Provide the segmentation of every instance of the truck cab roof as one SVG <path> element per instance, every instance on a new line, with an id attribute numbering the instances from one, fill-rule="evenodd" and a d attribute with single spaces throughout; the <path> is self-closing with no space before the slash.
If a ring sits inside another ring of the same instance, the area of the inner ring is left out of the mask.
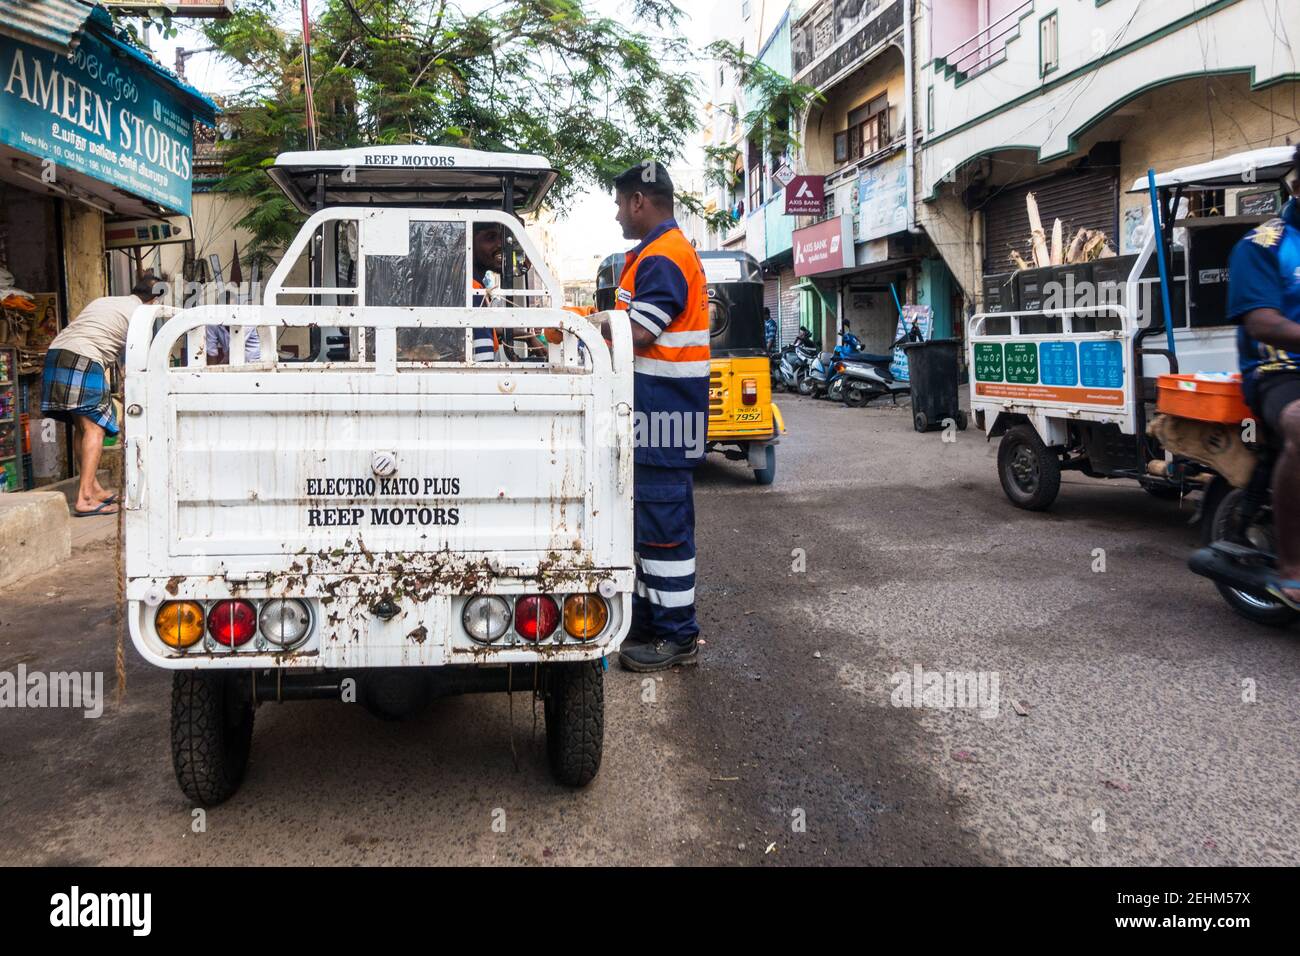
<path id="1" fill-rule="evenodd" d="M 518 215 L 536 212 L 559 176 L 543 156 L 491 152 L 453 147 L 418 145 L 399 145 L 281 153 L 267 172 L 301 212 L 308 213 L 334 206 L 375 206 L 495 209 Z"/>

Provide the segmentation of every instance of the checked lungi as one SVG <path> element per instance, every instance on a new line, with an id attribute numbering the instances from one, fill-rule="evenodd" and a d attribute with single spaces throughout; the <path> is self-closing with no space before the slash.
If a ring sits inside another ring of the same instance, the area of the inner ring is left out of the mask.
<path id="1" fill-rule="evenodd" d="M 120 431 L 115 407 L 109 389 L 105 370 L 101 364 L 89 358 L 64 349 L 50 349 L 47 354 L 43 371 L 41 409 L 44 416 L 71 424 L 79 416 L 102 426 L 109 435 L 117 435 Z"/>

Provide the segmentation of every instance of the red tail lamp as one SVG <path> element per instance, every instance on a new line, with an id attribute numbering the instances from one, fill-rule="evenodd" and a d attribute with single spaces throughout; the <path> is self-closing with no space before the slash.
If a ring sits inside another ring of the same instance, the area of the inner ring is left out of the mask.
<path id="1" fill-rule="evenodd" d="M 518 634 L 528 641 L 538 641 L 548 638 L 556 629 L 560 620 L 559 608 L 553 598 L 545 595 L 529 595 L 519 599 L 516 605 L 514 618 L 515 628 Z"/>
<path id="2" fill-rule="evenodd" d="M 219 643 L 225 646 L 232 647 L 244 644 L 254 636 L 257 626 L 257 614 L 253 605 L 245 600 L 223 600 L 215 603 L 209 611 L 207 621 L 209 634 Z"/>

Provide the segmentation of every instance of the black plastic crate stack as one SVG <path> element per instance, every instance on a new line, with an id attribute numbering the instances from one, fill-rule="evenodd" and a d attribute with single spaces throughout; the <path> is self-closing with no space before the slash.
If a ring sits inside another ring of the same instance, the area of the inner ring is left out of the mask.
<path id="1" fill-rule="evenodd" d="M 1018 310 L 1018 302 L 1016 273 L 1004 273 L 993 275 L 984 275 L 983 283 L 984 312 L 989 313 L 1013 312 Z"/>
<path id="2" fill-rule="evenodd" d="M 1093 262 L 1044 267 L 1019 271 L 1016 276 L 1021 311 L 1039 311 L 1051 304 L 1061 308 L 1073 307 L 1083 293 L 1084 286 L 1093 280 Z"/>

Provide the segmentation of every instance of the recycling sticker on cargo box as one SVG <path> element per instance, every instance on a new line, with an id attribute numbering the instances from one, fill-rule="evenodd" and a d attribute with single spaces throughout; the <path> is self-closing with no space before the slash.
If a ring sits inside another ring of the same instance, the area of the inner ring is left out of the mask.
<path id="1" fill-rule="evenodd" d="M 974 343 L 972 366 L 976 396 L 1087 405 L 1122 406 L 1124 402 L 1123 383 L 1124 376 L 1122 344 L 1117 341 L 1088 341 L 1061 340 L 1036 342 Z"/>

